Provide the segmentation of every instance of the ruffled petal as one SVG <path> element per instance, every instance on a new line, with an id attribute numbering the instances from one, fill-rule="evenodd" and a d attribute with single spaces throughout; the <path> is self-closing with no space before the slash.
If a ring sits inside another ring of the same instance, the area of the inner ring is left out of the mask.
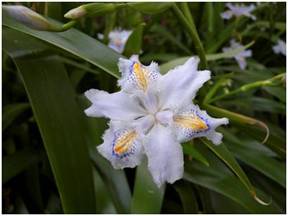
<path id="1" fill-rule="evenodd" d="M 177 140 L 180 142 L 185 142 L 194 138 L 199 137 L 205 137 L 212 141 L 215 144 L 220 144 L 222 139 L 222 134 L 215 131 L 216 128 L 221 125 L 225 125 L 229 122 L 227 118 L 213 118 L 209 116 L 206 112 L 201 110 L 197 105 L 190 104 L 189 106 L 182 109 L 179 113 L 175 114 L 173 118 L 174 122 L 174 128 L 176 132 L 177 136 Z"/>
<path id="2" fill-rule="evenodd" d="M 101 155 L 111 162 L 112 165 L 115 169 L 132 168 L 140 164 L 143 157 L 142 135 L 134 128 L 125 124 L 119 123 L 115 123 L 111 122 L 110 128 L 105 131 L 103 138 L 104 142 L 99 146 L 97 148 Z"/>
<path id="3" fill-rule="evenodd" d="M 183 174 L 183 154 L 181 145 L 176 141 L 176 138 L 172 131 L 167 127 L 162 126 L 158 124 L 153 127 L 153 128 L 149 134 L 148 138 L 144 145 L 145 152 L 148 158 L 148 168 L 153 177 L 155 183 L 160 187 L 163 183 L 167 182 L 169 183 L 173 183 L 177 180 L 182 178 Z"/>
<path id="4" fill-rule="evenodd" d="M 92 117 L 106 117 L 115 120 L 125 120 L 129 121 L 140 117 L 144 115 L 144 111 L 135 99 L 134 99 L 129 95 L 121 91 L 116 93 L 110 94 L 106 92 L 95 89 L 91 89 L 85 92 L 85 96 L 92 102 L 91 106 L 85 110 L 86 115 Z"/>
<path id="5" fill-rule="evenodd" d="M 192 57 L 186 61 L 183 65 L 177 67 L 169 72 L 163 76 L 159 78 L 158 83 L 160 106 L 162 110 L 169 109 L 176 109 L 185 105 L 191 102 L 191 101 L 195 96 L 198 90 L 206 81 L 210 79 L 210 71 L 206 70 L 202 71 L 197 71 L 199 60 L 198 58 Z"/>
<path id="6" fill-rule="evenodd" d="M 146 92 L 146 89 L 147 91 L 149 85 L 155 81 L 160 76 L 158 64 L 153 62 L 148 66 L 146 66 L 142 65 L 138 59 L 138 56 L 134 55 L 129 59 L 130 60 L 126 59 L 120 58 L 118 63 L 119 69 L 122 75 L 121 79 L 118 81 L 118 85 L 121 86 L 122 90 L 126 92 L 132 93 L 138 90 Z"/>

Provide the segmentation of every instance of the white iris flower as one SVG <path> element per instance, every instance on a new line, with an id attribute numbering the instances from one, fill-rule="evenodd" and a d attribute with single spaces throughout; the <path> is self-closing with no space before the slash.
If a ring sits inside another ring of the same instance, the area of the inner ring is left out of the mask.
<path id="1" fill-rule="evenodd" d="M 122 53 L 124 51 L 125 45 L 129 37 L 132 32 L 132 31 L 116 29 L 116 30 L 111 31 L 108 36 L 109 40 L 109 42 L 108 46 L 114 50 L 119 53 Z"/>
<path id="2" fill-rule="evenodd" d="M 256 17 L 252 14 L 251 14 L 254 9 L 255 9 L 255 5 L 252 4 L 248 6 L 244 6 L 234 5 L 230 3 L 227 3 L 226 6 L 230 9 L 220 14 L 223 19 L 230 19 L 234 16 L 239 17 L 243 15 L 248 17 L 252 19 L 252 20 L 256 20 Z"/>
<path id="3" fill-rule="evenodd" d="M 137 56 L 132 56 L 129 60 L 120 58 L 118 63 L 122 78 L 117 82 L 122 90 L 118 92 L 110 94 L 104 91 L 93 89 L 86 91 L 85 95 L 93 104 L 85 110 L 86 115 L 92 117 L 105 117 L 111 119 L 109 124 L 110 128 L 106 130 L 103 137 L 104 143 L 97 147 L 99 152 L 112 163 L 113 167 L 117 169 L 128 167 L 132 168 L 140 164 L 145 153 L 148 158 L 148 167 L 153 177 L 154 181 L 159 187 L 166 182 L 172 183 L 183 177 L 183 152 L 180 143 L 190 140 L 197 137 L 205 137 L 210 140 L 215 144 L 220 144 L 222 139 L 222 134 L 215 131 L 215 128 L 223 124 L 228 124 L 228 118 L 212 118 L 205 112 L 191 102 L 197 91 L 206 81 L 210 79 L 210 71 L 206 70 L 202 71 L 197 71 L 198 63 L 198 58 L 191 58 L 184 64 L 175 68 L 164 75 L 160 75 L 157 63 L 152 62 L 149 66 L 145 66 L 140 63 Z"/>
<path id="4" fill-rule="evenodd" d="M 276 45 L 272 47 L 272 48 L 274 52 L 274 53 L 279 54 L 284 54 L 282 55 L 286 56 L 286 43 L 282 40 L 278 40 Z"/>
<path id="5" fill-rule="evenodd" d="M 253 56 L 252 55 L 252 50 L 248 49 L 241 52 L 234 56 L 234 57 L 238 64 L 241 69 L 243 70 L 245 69 L 247 65 L 246 60 L 245 58 Z M 243 45 L 242 45 L 234 40 L 233 38 L 231 41 L 230 39 L 230 47 L 225 47 L 223 48 L 223 52 L 226 52 L 235 49 L 239 48 L 243 48 Z"/>

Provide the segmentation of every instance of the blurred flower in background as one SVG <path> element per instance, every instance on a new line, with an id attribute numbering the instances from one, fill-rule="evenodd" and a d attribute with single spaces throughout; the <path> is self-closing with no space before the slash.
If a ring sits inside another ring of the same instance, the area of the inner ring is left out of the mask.
<path id="1" fill-rule="evenodd" d="M 230 3 L 227 3 L 226 6 L 227 7 L 230 9 L 220 14 L 223 19 L 228 19 L 228 20 L 232 18 L 233 16 L 238 17 L 242 16 L 243 15 L 248 17 L 252 19 L 252 20 L 256 20 L 256 17 L 250 13 L 255 9 L 255 5 L 251 4 L 252 5 L 246 6 L 234 5 Z"/>
<path id="2" fill-rule="evenodd" d="M 108 36 L 109 38 L 109 42 L 108 46 L 114 50 L 119 53 L 122 53 L 124 51 L 125 45 L 128 39 L 132 32 L 133 31 L 126 30 L 116 29 L 112 31 L 111 31 Z"/>
<path id="3" fill-rule="evenodd" d="M 247 65 L 246 60 L 245 58 L 253 56 L 252 55 L 252 50 L 248 49 L 249 50 L 245 50 L 234 56 L 234 57 L 238 64 L 241 69 L 243 70 L 245 69 Z M 232 39 L 231 41 L 230 39 L 230 47 L 224 47 L 223 50 L 225 52 L 235 49 L 245 47 L 239 43 L 234 40 L 236 39 Z"/>
<path id="4" fill-rule="evenodd" d="M 275 54 L 281 54 L 285 56 L 286 56 L 286 44 L 283 40 L 279 39 L 277 42 L 277 44 L 272 47 L 273 50 Z"/>

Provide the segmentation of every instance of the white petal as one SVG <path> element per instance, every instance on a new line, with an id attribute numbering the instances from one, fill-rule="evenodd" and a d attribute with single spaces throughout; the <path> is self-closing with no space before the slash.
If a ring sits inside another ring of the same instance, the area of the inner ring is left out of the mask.
<path id="1" fill-rule="evenodd" d="M 154 123 L 154 116 L 150 115 L 147 115 L 139 119 L 135 120 L 132 122 L 130 122 L 130 123 L 137 132 L 142 135 L 146 135 L 151 129 Z"/>
<path id="2" fill-rule="evenodd" d="M 198 63 L 200 59 L 193 57 L 186 61 L 183 65 L 177 67 L 169 72 L 163 76 L 159 78 L 158 83 L 159 94 L 160 106 L 164 109 L 170 108 L 171 109 L 177 109 L 178 107 L 191 102 L 191 101 L 195 96 L 198 90 L 206 81 L 210 79 L 210 71 L 207 70 L 203 71 L 197 71 Z"/>
<path id="3" fill-rule="evenodd" d="M 133 31 L 120 30 L 114 30 L 110 32 L 108 36 L 109 38 L 109 42 L 108 46 L 113 49 L 119 53 L 122 53 L 124 51 L 125 45 L 129 37 L 132 32 Z"/>
<path id="4" fill-rule="evenodd" d="M 276 45 L 272 47 L 274 52 L 274 53 L 278 54 L 280 53 L 286 56 L 286 43 L 284 41 L 280 40 L 278 40 Z"/>
<path id="5" fill-rule="evenodd" d="M 149 170 L 153 177 L 155 183 L 160 187 L 163 183 L 167 182 L 169 183 L 173 183 L 177 180 L 182 178 L 183 174 L 183 154 L 181 145 L 176 141 L 176 138 L 172 131 L 167 127 L 164 127 L 158 124 L 153 127 L 153 128 L 149 134 L 147 141 L 144 145 L 145 152 L 148 158 L 148 166 Z"/>
<path id="6" fill-rule="evenodd" d="M 232 18 L 233 14 L 234 13 L 230 10 L 226 11 L 222 13 L 221 12 L 221 17 L 224 19 L 228 19 L 228 20 Z"/>
<path id="7" fill-rule="evenodd" d="M 119 64 L 118 62 L 119 69 L 122 75 L 121 79 L 118 81 L 118 85 L 121 86 L 122 90 L 126 91 L 127 92 L 132 93 L 136 90 L 140 90 L 145 92 L 148 88 L 149 85 L 153 85 L 153 82 L 160 76 L 158 64 L 152 62 L 149 66 L 145 66 L 140 63 L 137 56 L 132 56 L 129 60 L 121 58 L 119 60 Z"/>
<path id="8" fill-rule="evenodd" d="M 156 118 L 159 123 L 165 126 L 169 126 L 168 125 L 170 126 L 173 122 L 173 112 L 168 110 L 164 111 L 161 111 L 156 114 Z"/>
<path id="9" fill-rule="evenodd" d="M 102 91 L 95 89 L 91 89 L 85 92 L 85 96 L 92 102 L 91 106 L 85 110 L 86 115 L 92 117 L 106 117 L 115 120 L 132 120 L 141 116 L 143 116 L 144 111 L 138 104 L 135 100 L 125 93 L 120 91 L 112 94 Z"/>
<path id="10" fill-rule="evenodd" d="M 197 105 L 190 104 L 189 106 L 182 109 L 179 113 L 175 114 L 173 118 L 174 120 L 174 125 L 177 136 L 177 140 L 180 142 L 184 142 L 192 139 L 198 137 L 206 137 L 210 140 L 215 144 L 221 144 L 222 135 L 214 130 L 218 127 L 223 124 L 225 125 L 229 122 L 227 118 L 213 118 L 209 116 L 206 112 L 201 110 Z"/>
<path id="11" fill-rule="evenodd" d="M 246 61 L 244 57 L 235 57 L 236 60 L 241 70 L 244 70 L 245 69 L 247 65 Z"/>
<path id="12" fill-rule="evenodd" d="M 111 163 L 115 169 L 120 169 L 128 167 L 132 168 L 140 164 L 143 157 L 143 152 L 142 139 L 140 134 L 133 128 L 121 123 L 115 124 L 112 122 L 109 129 L 105 131 L 103 138 L 104 142 L 99 146 L 97 148 L 101 155 L 111 162 Z"/>

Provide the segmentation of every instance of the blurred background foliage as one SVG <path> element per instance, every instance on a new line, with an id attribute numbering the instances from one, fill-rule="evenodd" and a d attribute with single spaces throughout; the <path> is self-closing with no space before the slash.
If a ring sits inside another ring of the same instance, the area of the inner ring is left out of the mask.
<path id="1" fill-rule="evenodd" d="M 3 14 L 2 85 L 2 201 L 3 213 L 286 213 L 286 98 L 285 81 L 286 65 L 285 56 L 274 54 L 272 48 L 279 38 L 286 39 L 286 3 L 257 3 L 253 13 L 257 18 L 256 22 L 244 16 L 224 21 L 219 14 L 226 10 L 224 3 L 202 2 L 196 3 L 177 3 L 176 7 L 184 14 L 187 20 L 192 17 L 205 51 L 209 68 L 214 76 L 196 98 L 201 107 L 205 109 L 213 116 L 229 117 L 231 121 L 230 126 L 219 129 L 224 135 L 223 144 L 217 147 L 204 140 L 196 139 L 192 142 L 183 144 L 185 156 L 185 174 L 183 179 L 160 189 L 155 186 L 147 169 L 145 163 L 135 169 L 114 170 L 109 163 L 98 154 L 95 147 L 102 142 L 101 136 L 107 125 L 105 119 L 87 118 L 82 111 L 90 104 L 83 96 L 83 92 L 91 88 L 95 88 L 113 92 L 117 91 L 116 81 L 119 76 L 117 62 L 120 55 L 106 46 L 109 32 L 115 28 L 130 29 L 134 31 L 128 40 L 123 55 L 128 57 L 132 54 L 141 52 L 140 59 L 145 65 L 156 60 L 160 65 L 163 73 L 184 61 L 187 56 L 197 55 L 194 42 L 188 30 L 181 22 L 172 3 L 140 3 L 136 5 L 125 5 L 105 13 L 81 18 L 72 29 L 59 33 L 33 30 Z M 45 16 L 62 23 L 67 22 L 63 14 L 83 3 L 37 2 L 27 3 L 4 3 L 4 5 L 22 4 Z M 222 48 L 233 38 L 250 48 L 254 55 L 247 59 L 247 66 L 245 70 L 241 70 L 233 58 L 233 53 L 222 55 Z M 264 144 L 260 143 L 265 137 L 266 126 L 270 132 L 268 139 Z M 262 205 L 255 195 L 270 205 Z M 98 33 L 104 34 L 104 39 L 99 42 Z M 282 78 L 274 81 L 274 76 Z"/>

